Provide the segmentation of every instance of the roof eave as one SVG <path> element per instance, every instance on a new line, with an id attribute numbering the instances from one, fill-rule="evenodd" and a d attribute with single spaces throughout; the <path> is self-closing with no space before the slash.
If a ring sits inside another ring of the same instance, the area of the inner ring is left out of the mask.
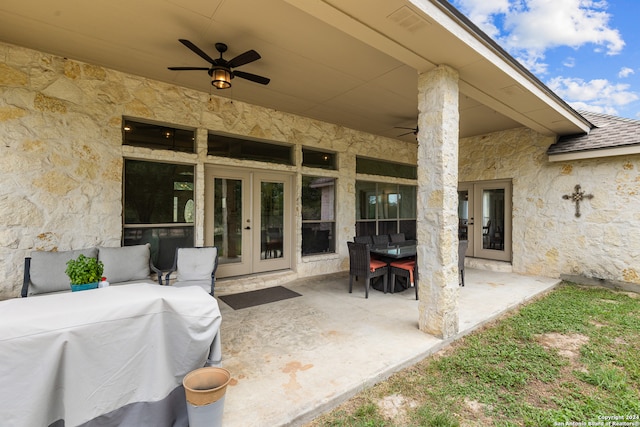
<path id="1" fill-rule="evenodd" d="M 561 109 L 566 112 L 581 129 L 586 133 L 595 126 L 549 88 L 532 73 L 498 44 L 482 30 L 459 11 L 447 0 L 428 0 L 433 4 L 439 8 L 468 32 L 503 61 L 510 66 L 557 105 Z"/>
<path id="2" fill-rule="evenodd" d="M 627 146 L 589 150 L 552 154 L 548 154 L 548 158 L 549 162 L 558 162 L 580 160 L 610 157 L 630 155 L 636 155 L 640 154 L 640 145 L 630 145 Z"/>

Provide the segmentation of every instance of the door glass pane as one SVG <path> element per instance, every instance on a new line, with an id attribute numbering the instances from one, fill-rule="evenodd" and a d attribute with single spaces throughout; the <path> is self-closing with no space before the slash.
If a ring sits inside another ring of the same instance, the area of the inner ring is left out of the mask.
<path id="1" fill-rule="evenodd" d="M 467 189 L 462 191 L 458 191 L 458 208 L 459 224 L 458 231 L 460 240 L 468 240 L 468 231 L 469 209 L 469 193 Z"/>
<path id="2" fill-rule="evenodd" d="M 214 245 L 218 247 L 219 251 L 219 263 L 237 263 L 242 261 L 242 180 L 215 178 L 214 185 Z"/>
<path id="3" fill-rule="evenodd" d="M 261 215 L 261 259 L 281 258 L 284 256 L 283 251 L 283 244 L 284 238 L 283 234 L 284 218 L 284 183 L 261 182 L 261 205 L 260 209 Z"/>
<path id="4" fill-rule="evenodd" d="M 504 233 L 505 211 L 505 189 L 493 189 L 491 190 L 483 190 L 482 201 L 483 249 L 504 250 Z"/>

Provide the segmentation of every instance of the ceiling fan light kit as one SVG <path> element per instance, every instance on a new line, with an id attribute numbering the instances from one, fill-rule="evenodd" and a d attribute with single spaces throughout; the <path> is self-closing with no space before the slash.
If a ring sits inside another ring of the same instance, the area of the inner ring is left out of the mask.
<path id="1" fill-rule="evenodd" d="M 231 87 L 231 81 L 235 76 L 261 84 L 266 85 L 270 82 L 269 78 L 246 72 L 240 71 L 234 71 L 233 68 L 241 66 L 262 58 L 255 50 L 249 50 L 239 55 L 228 61 L 223 58 L 223 53 L 227 51 L 227 45 L 223 43 L 215 43 L 216 50 L 220 53 L 220 58 L 214 59 L 187 39 L 179 39 L 180 42 L 199 56 L 211 64 L 211 68 L 205 67 L 168 67 L 169 70 L 177 71 L 188 70 L 206 70 L 211 77 L 211 84 L 218 89 L 225 89 Z"/>
<path id="2" fill-rule="evenodd" d="M 212 79 L 211 84 L 218 89 L 226 89 L 231 87 L 231 80 L 232 76 L 230 72 L 226 69 L 222 68 L 213 68 L 211 75 Z"/>

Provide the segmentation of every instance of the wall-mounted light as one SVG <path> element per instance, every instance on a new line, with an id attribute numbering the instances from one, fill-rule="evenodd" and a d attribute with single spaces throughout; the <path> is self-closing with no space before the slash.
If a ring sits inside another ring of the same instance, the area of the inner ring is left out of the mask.
<path id="1" fill-rule="evenodd" d="M 211 74 L 212 80 L 211 84 L 218 89 L 225 89 L 231 87 L 231 80 L 232 76 L 229 70 L 225 68 L 214 68 Z"/>

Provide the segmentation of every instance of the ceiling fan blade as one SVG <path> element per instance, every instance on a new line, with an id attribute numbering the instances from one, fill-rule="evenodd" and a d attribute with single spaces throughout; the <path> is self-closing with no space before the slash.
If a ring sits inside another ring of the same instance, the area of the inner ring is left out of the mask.
<path id="1" fill-rule="evenodd" d="M 179 39 L 180 42 L 209 63 L 214 64 L 215 64 L 215 60 L 213 59 L 207 54 L 190 41 L 185 39 Z"/>
<path id="2" fill-rule="evenodd" d="M 203 70 L 207 71 L 210 69 L 206 67 L 168 67 L 169 70 Z"/>
<path id="3" fill-rule="evenodd" d="M 270 79 L 265 77 L 241 71 L 233 71 L 233 75 L 242 78 L 261 84 L 266 85 L 270 82 Z"/>
<path id="4" fill-rule="evenodd" d="M 247 64 L 251 62 L 256 61 L 262 57 L 254 50 L 250 50 L 243 53 L 228 61 L 228 66 L 232 68 Z"/>
<path id="5" fill-rule="evenodd" d="M 401 127 L 395 126 L 394 128 L 398 129 L 402 129 L 413 130 L 415 131 L 416 128 L 408 127 Z"/>
<path id="6" fill-rule="evenodd" d="M 411 134 L 415 134 L 415 132 L 411 131 L 413 132 L 402 133 L 404 134 L 397 135 L 397 137 L 400 137 L 405 136 Z"/>

